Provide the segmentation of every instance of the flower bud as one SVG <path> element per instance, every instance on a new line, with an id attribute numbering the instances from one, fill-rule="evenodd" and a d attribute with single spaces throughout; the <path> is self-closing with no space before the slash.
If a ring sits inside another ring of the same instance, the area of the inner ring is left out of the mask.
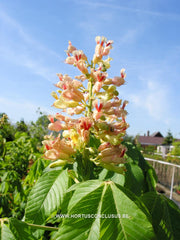
<path id="1" fill-rule="evenodd" d="M 50 168 L 54 168 L 59 166 L 63 166 L 67 164 L 67 161 L 65 160 L 60 160 L 62 159 L 58 160 L 57 161 L 50 164 L 49 166 Z"/>

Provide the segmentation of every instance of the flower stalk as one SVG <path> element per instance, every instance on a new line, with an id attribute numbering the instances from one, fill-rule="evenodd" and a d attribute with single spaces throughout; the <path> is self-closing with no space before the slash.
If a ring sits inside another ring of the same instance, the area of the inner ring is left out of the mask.
<path id="1" fill-rule="evenodd" d="M 92 111 L 92 99 L 93 101 L 92 96 L 92 91 L 93 85 L 92 80 L 93 80 L 90 76 L 89 83 L 89 97 L 88 112 L 88 116 L 89 118 Z"/>

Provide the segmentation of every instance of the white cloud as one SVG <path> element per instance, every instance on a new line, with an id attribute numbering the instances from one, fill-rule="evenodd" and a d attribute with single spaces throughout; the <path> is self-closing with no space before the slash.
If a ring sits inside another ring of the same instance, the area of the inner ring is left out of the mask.
<path id="1" fill-rule="evenodd" d="M 31 72 L 42 77 L 47 80 L 51 82 L 52 77 L 55 72 L 54 68 L 47 65 L 47 64 L 43 58 L 48 59 L 52 58 L 58 60 L 60 59 L 60 56 L 37 41 L 31 36 L 26 32 L 25 32 L 23 28 L 16 20 L 11 17 L 1 9 L 0 12 L 1 27 L 0 31 L 1 35 L 0 44 L 0 56 L 9 61 L 14 63 L 14 64 L 22 66 L 27 68 L 31 70 Z"/>
<path id="2" fill-rule="evenodd" d="M 134 94 L 130 94 L 129 98 L 130 98 L 132 102 L 135 106 L 144 110 L 154 119 L 156 120 L 160 120 L 165 123 L 167 124 L 169 122 L 167 116 L 167 112 L 169 107 L 168 100 L 168 90 L 162 85 L 160 83 L 150 80 L 146 82 L 146 84 L 143 89 L 139 90 Z"/>
<path id="3" fill-rule="evenodd" d="M 2 11 L 2 7 L 1 6 L 0 14 L 0 18 L 4 24 L 5 25 L 9 28 L 10 28 L 16 32 L 26 44 L 28 44 L 32 45 L 38 49 L 44 51 L 48 52 L 49 54 L 53 55 L 58 58 L 59 58 L 59 55 L 55 52 L 53 50 L 49 49 L 46 47 L 41 43 L 40 43 L 36 40 L 30 35 L 26 32 L 24 30 L 22 26 L 16 20 L 11 17 L 4 11 Z"/>
<path id="4" fill-rule="evenodd" d="M 31 71 L 33 73 L 51 82 L 53 82 L 53 78 L 55 77 L 55 72 L 50 68 L 44 64 L 42 64 L 40 60 L 38 60 L 34 57 L 24 52 L 22 53 L 17 53 L 16 50 L 15 50 L 1 46 L 0 47 L 0 56 L 7 60 L 7 61 L 19 66 L 25 67 Z"/>
<path id="5" fill-rule="evenodd" d="M 139 37 L 140 30 L 138 26 L 137 28 L 132 29 L 128 29 L 121 37 L 119 41 L 119 42 L 121 45 L 126 44 L 128 44 L 134 42 L 134 40 L 138 37 Z"/>
<path id="6" fill-rule="evenodd" d="M 142 8 L 134 7 L 134 8 L 123 5 L 124 3 L 122 5 L 120 1 L 111 1 L 111 3 L 103 1 L 104 2 L 97 2 L 89 0 L 74 0 L 75 3 L 88 6 L 95 8 L 102 8 L 102 7 L 110 9 L 126 11 L 128 12 L 135 13 L 143 14 L 148 15 L 160 17 L 163 17 L 168 18 L 174 20 L 180 20 L 180 15 L 178 14 L 166 12 L 154 11 L 147 9 L 147 10 Z M 143 0 L 142 3 L 144 3 Z"/>

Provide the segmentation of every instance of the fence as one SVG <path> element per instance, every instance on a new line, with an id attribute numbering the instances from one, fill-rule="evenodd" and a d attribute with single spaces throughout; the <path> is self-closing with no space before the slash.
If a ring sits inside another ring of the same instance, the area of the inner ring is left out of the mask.
<path id="1" fill-rule="evenodd" d="M 172 199 L 173 187 L 175 185 L 180 185 L 180 165 L 173 164 L 171 163 L 158 160 L 151 159 L 149 158 L 144 158 L 148 161 L 151 162 L 152 165 L 155 170 L 158 177 L 159 182 L 166 186 L 170 188 L 170 199 Z"/>

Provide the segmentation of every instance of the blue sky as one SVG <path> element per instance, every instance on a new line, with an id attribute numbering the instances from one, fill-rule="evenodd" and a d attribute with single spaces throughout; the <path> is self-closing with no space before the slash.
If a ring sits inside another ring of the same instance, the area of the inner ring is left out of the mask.
<path id="1" fill-rule="evenodd" d="M 102 0 L 33 0 L 29 1 L 17 0 L 0 0 L 0 112 L 6 112 L 13 123 L 23 118 L 26 121 L 35 120 L 37 116 L 36 111 L 39 106 L 45 113 L 54 113 L 58 111 L 51 107 L 54 100 L 51 96 L 51 92 L 57 89 L 52 85 L 58 81 L 56 73 L 67 73 L 72 77 L 78 74 L 76 69 L 69 65 L 63 64 L 66 57 L 65 51 L 69 40 L 79 49 L 83 50 L 90 59 L 93 55 L 95 46 L 95 37 L 99 35 L 115 41 L 110 55 L 113 59 L 108 73 L 110 77 L 119 76 L 121 68 L 125 68 L 127 76 L 125 85 L 119 88 L 119 96 L 129 101 L 127 121 L 130 125 L 127 133 L 133 135 L 146 133 L 148 129 L 151 133 L 159 131 L 166 136 L 168 129 L 172 132 L 174 137 L 180 138 L 180 113 L 179 109 L 180 99 L 180 24 L 180 1 L 176 0 Z"/>

